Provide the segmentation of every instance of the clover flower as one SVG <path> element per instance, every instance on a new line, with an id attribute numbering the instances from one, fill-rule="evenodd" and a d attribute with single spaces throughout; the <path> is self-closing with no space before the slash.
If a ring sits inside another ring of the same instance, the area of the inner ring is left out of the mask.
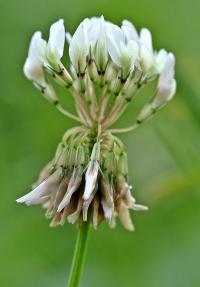
<path id="1" fill-rule="evenodd" d="M 105 219 L 110 227 L 114 227 L 117 215 L 123 226 L 130 231 L 134 229 L 129 210 L 148 210 L 145 206 L 137 204 L 132 194 L 132 188 L 128 181 L 128 160 L 122 141 L 113 134 L 132 130 L 151 117 L 169 101 L 175 93 L 176 83 L 174 76 L 175 59 L 173 53 L 168 53 L 163 49 L 157 52 L 153 50 L 152 39 L 150 31 L 144 27 L 139 34 L 131 22 L 124 20 L 121 27 L 105 20 L 103 16 L 83 20 L 72 36 L 65 32 L 64 23 L 62 19 L 52 25 L 48 41 L 43 40 L 40 32 L 36 32 L 32 37 L 28 54 L 24 67 L 24 74 L 61 113 L 79 122 L 79 126 L 69 129 L 64 135 L 57 148 L 55 155 L 51 161 L 42 171 L 31 192 L 18 199 L 17 202 L 29 205 L 41 204 L 46 210 L 46 216 L 51 219 L 51 226 L 63 225 L 66 221 L 73 223 L 91 220 L 93 227 L 96 228 Z M 158 83 L 154 94 L 150 101 L 143 107 L 136 117 L 135 122 L 132 126 L 122 129 L 111 129 L 112 125 L 120 118 L 132 100 L 141 89 L 157 78 Z M 74 99 L 77 116 L 71 113 L 60 104 L 58 95 L 51 82 L 56 81 L 68 90 L 67 96 L 71 95 Z M 61 59 L 65 56 L 64 49 L 65 39 L 68 43 L 69 55 L 69 68 L 63 65 Z"/>

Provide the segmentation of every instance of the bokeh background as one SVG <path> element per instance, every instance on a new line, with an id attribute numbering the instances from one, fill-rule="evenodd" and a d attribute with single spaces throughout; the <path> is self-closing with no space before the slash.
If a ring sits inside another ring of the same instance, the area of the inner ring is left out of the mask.
<path id="1" fill-rule="evenodd" d="M 60 0 L 8 1 L 0 0 L 0 44 L 0 186 L 0 287 L 45 287 L 66 286 L 77 231 L 74 226 L 67 224 L 62 228 L 50 229 L 41 207 L 28 207 L 16 204 L 15 199 L 28 191 L 31 183 L 35 180 L 40 169 L 51 159 L 57 144 L 65 130 L 75 124 L 73 121 L 67 120 L 42 98 L 39 93 L 23 75 L 22 68 L 26 56 L 30 37 L 35 30 L 42 30 L 47 37 L 50 24 L 60 18 L 64 18 L 67 29 L 72 32 L 81 20 L 88 16 L 103 14 L 106 18 L 119 24 L 122 19 L 130 19 L 139 28 L 146 26 L 152 30 L 155 49 L 163 47 L 174 52 L 177 59 L 176 69 L 178 85 L 177 95 L 170 104 L 150 121 L 134 132 L 121 136 L 125 143 L 129 157 L 130 180 L 134 187 L 136 196 L 139 202 L 150 206 L 149 212 L 132 214 L 136 228 L 135 233 L 127 233 L 119 224 L 115 230 L 110 230 L 104 222 L 97 231 L 92 231 L 84 274 L 82 280 L 81 286 L 150 287 L 200 287 L 199 269 L 200 263 L 200 32 L 200 1 L 196 0 L 153 0 L 127 1 L 108 0 L 83 0 Z M 132 123 L 138 103 L 132 103 L 118 126 L 122 127 Z M 151 87 L 139 95 L 144 97 L 151 91 Z M 73 105 L 66 93 L 69 108 Z"/>

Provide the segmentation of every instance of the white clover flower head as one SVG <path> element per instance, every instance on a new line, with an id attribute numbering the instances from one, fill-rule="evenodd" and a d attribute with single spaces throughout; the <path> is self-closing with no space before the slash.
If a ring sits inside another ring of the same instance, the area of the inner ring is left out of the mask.
<path id="1" fill-rule="evenodd" d="M 106 20 L 102 16 L 83 19 L 73 35 L 68 32 L 65 33 L 64 22 L 61 18 L 51 26 L 48 41 L 42 39 L 41 32 L 36 32 L 32 37 L 28 54 L 24 67 L 24 72 L 26 76 L 59 111 L 69 118 L 78 121 L 80 125 L 67 130 L 57 148 L 55 155 L 51 161 L 42 171 L 32 191 L 18 199 L 17 202 L 29 205 L 41 204 L 46 210 L 46 217 L 51 218 L 50 227 L 62 225 L 67 221 L 74 224 L 90 220 L 95 229 L 105 219 L 113 229 L 117 216 L 126 229 L 132 231 L 134 227 L 130 215 L 130 210 L 139 211 L 147 210 L 146 206 L 137 204 L 128 181 L 128 159 L 122 141 L 114 133 L 131 131 L 138 127 L 146 120 L 150 118 L 172 98 L 176 91 L 175 71 L 175 56 L 162 49 L 157 52 L 153 50 L 151 31 L 143 27 L 139 33 L 130 21 L 124 20 L 120 27 Z M 142 108 L 136 117 L 134 124 L 128 128 L 116 129 L 111 128 L 123 114 L 130 103 L 142 89 L 153 80 L 157 80 L 157 87 L 152 97 Z M 64 87 L 73 98 L 75 102 L 76 115 L 69 112 L 60 102 L 56 91 L 50 82 L 55 81 Z M 69 68 L 63 65 L 62 58 L 68 56 L 64 54 L 65 41 L 68 41 L 69 55 Z"/>

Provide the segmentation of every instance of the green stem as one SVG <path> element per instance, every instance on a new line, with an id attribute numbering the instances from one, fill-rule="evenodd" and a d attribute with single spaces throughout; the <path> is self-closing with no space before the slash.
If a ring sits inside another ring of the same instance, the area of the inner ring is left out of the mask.
<path id="1" fill-rule="evenodd" d="M 88 222 L 83 222 L 78 232 L 75 249 L 72 263 L 67 287 L 78 287 L 80 282 L 81 274 L 82 273 L 85 259 L 88 242 L 90 226 L 90 220 L 86 221 Z"/>
<path id="2" fill-rule="evenodd" d="M 114 133 L 123 133 L 132 131 L 136 129 L 140 124 L 136 123 L 134 123 L 134 124 L 126 128 L 111 129 L 109 129 L 109 132 Z"/>

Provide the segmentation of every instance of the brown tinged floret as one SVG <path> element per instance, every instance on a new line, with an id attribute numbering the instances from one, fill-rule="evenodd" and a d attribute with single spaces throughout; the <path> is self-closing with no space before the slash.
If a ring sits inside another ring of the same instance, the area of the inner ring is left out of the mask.
<path id="1" fill-rule="evenodd" d="M 130 187 L 127 182 L 128 170 L 127 156 L 123 149 L 123 145 L 121 141 L 111 134 L 106 132 L 101 135 L 97 142 L 94 142 L 96 139 L 86 131 L 76 130 L 72 129 L 67 132 L 63 138 L 63 141 L 58 146 L 54 159 L 44 168 L 40 174 L 34 190 L 29 193 L 18 200 L 18 202 L 23 202 L 28 205 L 35 204 L 42 204 L 46 211 L 46 217 L 51 219 L 50 225 L 52 227 L 64 224 L 66 220 L 71 223 L 75 223 L 79 224 L 82 221 L 87 221 L 89 213 L 92 220 L 92 224 L 95 229 L 105 219 L 111 228 L 115 226 L 115 218 L 119 216 L 120 221 L 127 230 L 133 230 L 133 225 L 129 213 L 129 209 L 146 210 L 146 207 L 136 205 L 135 200 L 131 195 Z"/>

